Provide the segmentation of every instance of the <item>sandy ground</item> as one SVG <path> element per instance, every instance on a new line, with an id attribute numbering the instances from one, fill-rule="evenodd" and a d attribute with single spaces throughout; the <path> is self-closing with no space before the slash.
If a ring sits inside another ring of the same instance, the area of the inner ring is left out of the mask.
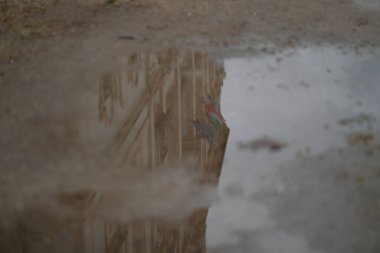
<path id="1" fill-rule="evenodd" d="M 0 28 L 0 55 L 2 65 L 24 59 L 31 59 L 35 54 L 48 53 L 48 49 L 54 47 L 64 48 L 68 43 L 76 43 L 88 40 L 106 48 L 119 41 L 121 36 L 126 36 L 122 43 L 129 46 L 140 45 L 157 45 L 175 44 L 184 46 L 220 49 L 227 51 L 243 50 L 247 52 L 258 50 L 270 50 L 271 44 L 282 47 L 291 47 L 308 44 L 329 43 L 350 45 L 358 47 L 380 45 L 380 15 L 376 9 L 363 8 L 348 0 L 334 1 L 315 0 L 311 1 L 293 0 L 280 2 L 273 0 L 240 0 L 234 1 L 222 0 L 194 1 L 172 0 L 141 0 L 117 1 L 113 4 L 105 4 L 100 1 L 58 1 L 54 3 L 42 1 L 33 1 L 33 4 L 5 4 L 1 5 Z"/>
<path id="2" fill-rule="evenodd" d="M 94 73 L 97 66 L 109 65 L 117 59 L 121 52 L 128 52 L 144 48 L 158 48 L 164 46 L 175 46 L 200 49 L 223 56 L 271 53 L 287 48 L 323 44 L 331 44 L 358 49 L 376 47 L 380 45 L 380 14 L 375 8 L 364 8 L 348 0 L 333 1 L 315 0 L 311 1 L 295 0 L 278 2 L 274 0 L 238 0 L 234 1 L 222 0 L 195 1 L 172 0 L 151 0 L 109 1 L 114 3 L 106 4 L 102 1 L 62 1 L 48 2 L 43 0 L 26 3 L 20 0 L 0 4 L 0 90 L 24 81 L 17 79 L 30 75 L 26 81 L 31 82 L 33 78 L 55 76 L 56 71 L 64 72 L 87 71 Z"/>

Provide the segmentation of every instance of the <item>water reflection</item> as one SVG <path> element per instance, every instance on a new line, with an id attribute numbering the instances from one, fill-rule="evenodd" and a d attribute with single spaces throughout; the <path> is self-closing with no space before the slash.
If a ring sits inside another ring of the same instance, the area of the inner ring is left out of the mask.
<path id="1" fill-rule="evenodd" d="M 172 48 L 155 53 L 135 53 L 128 56 L 122 71 L 109 71 L 99 76 L 98 85 L 58 87 L 54 90 L 38 85 L 30 87 L 28 91 L 36 101 L 23 109 L 16 107 L 19 100 L 27 101 L 28 94 L 21 93 L 21 99 L 14 94 L 8 106 L 22 115 L 8 138 L 4 138 L 8 147 L 2 165 L 3 170 L 1 175 L 2 213 L 1 246 L 3 252 L 206 252 L 205 236 L 208 208 L 215 198 L 214 188 L 218 184 L 229 132 L 220 111 L 219 100 L 225 74 L 223 65 L 198 52 L 185 52 Z M 4 119 L 4 127 L 14 127 L 12 120 Z M 60 95 L 67 95 L 66 103 L 58 104 Z"/>
<path id="2" fill-rule="evenodd" d="M 303 48 L 274 55 L 229 59 L 225 61 L 226 76 L 221 99 L 225 117 L 231 130 L 223 172 L 219 184 L 219 192 L 223 200 L 214 204 L 209 211 L 208 220 L 207 241 L 210 252 L 300 252 L 379 252 L 380 211 L 379 206 L 380 125 L 379 100 L 380 92 L 378 67 L 380 63 L 379 53 L 357 55 L 353 52 L 346 52 L 333 47 Z M 280 149 L 282 143 L 288 144 Z"/>
<path id="3" fill-rule="evenodd" d="M 380 178 L 379 73 L 378 68 L 380 61 L 378 52 L 358 54 L 331 47 L 313 47 L 288 51 L 275 55 L 258 56 L 250 58 L 225 59 L 223 64 L 201 53 L 181 51 L 173 48 L 154 53 L 140 52 L 121 57 L 120 66 L 94 74 L 96 81 L 90 82 L 85 78 L 52 87 L 45 82 L 37 82 L 22 89 L 3 89 L 1 124 L 4 157 L 1 161 L 1 246 L 8 252 L 263 252 L 315 253 L 320 252 L 378 252 Z"/>
<path id="4" fill-rule="evenodd" d="M 365 9 L 370 10 L 379 10 L 380 8 L 380 2 L 377 0 L 353 0 L 354 3 L 359 6 Z"/>

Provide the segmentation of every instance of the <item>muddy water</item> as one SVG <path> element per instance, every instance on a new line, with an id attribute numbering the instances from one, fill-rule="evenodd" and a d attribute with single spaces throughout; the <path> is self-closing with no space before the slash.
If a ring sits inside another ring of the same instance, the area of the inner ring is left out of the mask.
<path id="1" fill-rule="evenodd" d="M 83 78 L 71 83 L 58 71 L 53 80 L 31 83 L 22 89 L 3 88 L 1 108 L 2 151 L 1 168 L 1 252 L 261 252 L 378 252 L 380 225 L 380 142 L 379 138 L 380 52 L 360 53 L 329 47 L 310 47 L 290 50 L 279 54 L 227 59 L 217 58 L 203 52 L 170 48 L 152 52 L 142 51 L 120 56 L 119 65 L 92 74 L 92 78 Z M 64 84 L 51 86 L 58 81 Z"/>

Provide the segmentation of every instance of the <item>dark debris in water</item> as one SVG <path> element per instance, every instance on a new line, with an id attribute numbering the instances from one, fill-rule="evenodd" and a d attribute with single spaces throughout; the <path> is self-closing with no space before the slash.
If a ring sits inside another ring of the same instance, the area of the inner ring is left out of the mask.
<path id="1" fill-rule="evenodd" d="M 284 142 L 278 141 L 266 136 L 250 141 L 246 142 L 239 142 L 238 144 L 238 148 L 241 149 L 246 149 L 250 150 L 254 152 L 264 149 L 264 150 L 268 150 L 271 152 L 278 152 L 280 151 L 288 145 Z"/>
<path id="2" fill-rule="evenodd" d="M 347 137 L 346 136 L 347 142 L 351 145 L 358 145 L 362 144 L 367 145 L 372 142 L 374 141 L 375 137 L 373 133 L 369 132 L 357 132 L 349 134 Z"/>
<path id="3" fill-rule="evenodd" d="M 135 37 L 130 35 L 122 35 L 118 37 L 118 39 L 123 40 L 135 40 Z"/>
<path id="4" fill-rule="evenodd" d="M 310 84 L 304 81 L 300 81 L 299 84 L 299 86 L 306 87 L 304 88 L 309 88 L 310 86 Z"/>
<path id="5" fill-rule="evenodd" d="M 359 132 L 354 132 L 347 135 L 346 136 L 346 140 L 348 144 L 352 147 L 355 147 L 360 148 L 365 150 L 367 156 L 372 156 L 376 154 L 380 151 L 380 143 L 379 143 L 375 133 L 370 131 L 357 131 Z"/>
<path id="6" fill-rule="evenodd" d="M 356 124 L 358 125 L 367 124 L 369 125 L 375 122 L 376 120 L 375 116 L 368 114 L 362 113 L 357 116 L 353 117 L 349 117 L 340 119 L 338 122 L 341 126 L 346 126 Z"/>

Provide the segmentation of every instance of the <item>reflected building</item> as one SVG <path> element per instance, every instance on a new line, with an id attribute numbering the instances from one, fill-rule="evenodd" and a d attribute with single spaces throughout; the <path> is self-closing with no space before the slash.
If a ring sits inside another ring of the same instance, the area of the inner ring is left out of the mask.
<path id="1" fill-rule="evenodd" d="M 68 138 L 73 139 L 100 140 L 104 145 L 99 152 L 122 171 L 129 172 L 133 171 L 142 172 L 156 171 L 169 166 L 176 166 L 181 169 L 183 161 L 192 161 L 185 165 L 201 175 L 198 184 L 217 185 L 221 171 L 229 130 L 225 123 L 215 127 L 214 141 L 210 143 L 207 133 L 202 135 L 194 125 L 194 120 L 201 122 L 203 127 L 211 127 L 212 123 L 207 115 L 207 103 L 205 98 L 210 99 L 217 111 L 225 73 L 222 65 L 200 52 L 184 52 L 172 48 L 156 53 L 136 53 L 129 55 L 125 62 L 124 70 L 116 73 L 109 72 L 100 77 L 99 84 L 98 97 L 90 96 L 84 100 L 93 106 L 97 104 L 97 117 L 89 116 L 88 120 L 80 119 L 66 122 L 65 127 Z M 195 211 L 188 217 L 176 222 L 166 222 L 154 219 L 133 221 L 123 224 L 88 218 L 86 211 L 109 196 L 101 192 L 85 191 L 72 194 L 63 194 L 58 197 L 58 202 L 75 210 L 75 214 L 65 219 L 64 223 L 57 224 L 52 222 L 45 226 L 43 231 L 24 231 L 23 236 L 17 239 L 12 252 L 35 252 L 130 253 L 134 252 L 149 253 L 175 252 L 179 253 L 206 252 L 206 228 L 207 208 Z"/>

